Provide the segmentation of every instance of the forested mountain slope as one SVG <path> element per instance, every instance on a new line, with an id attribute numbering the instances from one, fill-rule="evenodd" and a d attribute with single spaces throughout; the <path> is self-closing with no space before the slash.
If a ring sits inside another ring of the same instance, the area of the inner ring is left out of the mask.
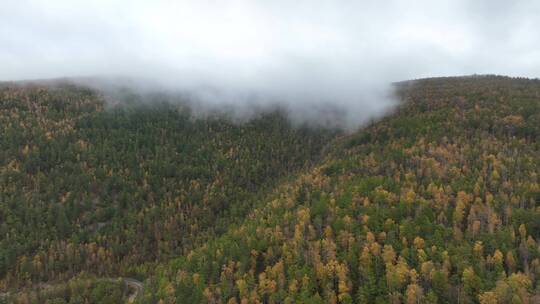
<path id="1" fill-rule="evenodd" d="M 499 77 L 464 77 L 431 79 L 400 83 L 397 87 L 403 103 L 395 113 L 348 137 L 338 140 L 335 147 L 317 167 L 302 174 L 293 182 L 281 184 L 266 200 L 266 205 L 253 211 L 242 225 L 230 229 L 227 233 L 160 267 L 145 283 L 144 303 L 485 303 L 540 303 L 540 187 L 538 178 L 540 161 L 540 81 Z"/>
<path id="2" fill-rule="evenodd" d="M 73 86 L 32 86 L 4 85 L 0 90 L 0 289 L 12 291 L 35 287 L 39 282 L 66 283 L 50 292 L 23 292 L 8 300 L 17 303 L 112 303 L 127 299 L 130 290 L 120 281 L 104 281 L 115 276 L 140 278 L 144 285 L 143 294 L 134 300 L 142 303 L 540 303 L 540 81 L 491 76 L 421 79 L 395 84 L 401 103 L 391 114 L 355 132 L 343 134 L 335 130 L 292 126 L 282 111 L 266 112 L 240 125 L 221 115 L 196 117 L 183 102 L 122 103 L 110 108 L 95 91 Z"/>
<path id="3" fill-rule="evenodd" d="M 228 117 L 226 113 L 215 113 L 204 117 L 194 115 L 187 103 L 154 95 L 152 101 L 137 101 L 137 95 L 125 97 L 130 101 L 111 106 L 95 91 L 66 83 L 52 84 L 2 84 L 0 95 L 0 292 L 35 286 L 40 282 L 57 282 L 69 279 L 83 270 L 97 277 L 137 276 L 150 272 L 153 264 L 183 254 L 213 236 L 218 236 L 232 224 L 240 222 L 257 201 L 278 182 L 319 158 L 322 148 L 338 131 L 292 126 L 282 110 L 262 112 L 241 125 Z"/>

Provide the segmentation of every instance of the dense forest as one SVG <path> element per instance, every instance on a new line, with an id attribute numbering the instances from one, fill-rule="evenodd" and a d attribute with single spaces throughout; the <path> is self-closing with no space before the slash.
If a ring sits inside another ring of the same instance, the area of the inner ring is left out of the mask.
<path id="1" fill-rule="evenodd" d="M 5 85 L 0 90 L 0 292 L 7 292 L 0 299 L 17 303 L 112 303 L 129 300 L 130 289 L 121 278 L 132 277 L 143 281 L 144 288 L 133 301 L 143 303 L 540 303 L 540 81 L 489 75 L 407 81 L 394 85 L 401 102 L 393 112 L 353 133 L 291 124 L 282 110 L 266 111 L 240 124 L 221 114 L 197 116 L 185 102 L 123 102 L 111 106 L 95 91 L 70 85 L 52 87 Z M 60 287 L 40 289 L 39 285 L 47 282 Z"/>
<path id="2" fill-rule="evenodd" d="M 279 109 L 263 112 L 241 124 L 233 120 L 225 112 L 203 116 L 193 114 L 188 104 L 162 96 L 124 96 L 128 101 L 108 102 L 94 91 L 67 84 L 58 84 L 51 87 L 40 85 L 4 85 L 0 90 L 0 258 L 0 290 L 31 287 L 40 282 L 67 280 L 84 270 L 99 276 L 126 276 L 142 278 L 159 262 L 183 254 L 214 236 L 219 235 L 244 218 L 255 204 L 278 182 L 321 157 L 321 149 L 338 131 L 291 125 L 283 111 Z"/>

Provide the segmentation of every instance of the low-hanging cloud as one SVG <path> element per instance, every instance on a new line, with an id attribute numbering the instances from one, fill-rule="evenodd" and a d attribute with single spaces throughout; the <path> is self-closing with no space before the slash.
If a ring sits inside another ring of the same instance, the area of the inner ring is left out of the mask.
<path id="1" fill-rule="evenodd" d="M 517 76 L 536 77 L 540 74 L 540 2 L 532 0 L 516 1 L 460 0 L 448 1 L 332 1 L 238 0 L 226 1 L 206 0 L 180 1 L 106 0 L 84 1 L 52 0 L 4 0 L 0 12 L 0 80 L 40 79 L 62 77 L 111 76 L 147 80 L 164 88 L 188 92 L 197 99 L 210 104 L 234 104 L 278 102 L 293 110 L 293 116 L 315 119 L 320 104 L 334 104 L 343 111 L 345 123 L 356 125 L 384 112 L 394 104 L 388 89 L 392 81 L 430 76 L 468 74 L 501 74 Z"/>

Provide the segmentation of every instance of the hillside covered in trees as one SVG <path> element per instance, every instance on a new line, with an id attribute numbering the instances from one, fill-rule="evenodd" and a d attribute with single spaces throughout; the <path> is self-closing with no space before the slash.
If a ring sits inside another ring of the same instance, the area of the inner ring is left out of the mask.
<path id="1" fill-rule="evenodd" d="M 291 124 L 282 110 L 263 112 L 246 122 L 236 123 L 221 113 L 200 118 L 183 102 L 123 103 L 111 107 L 94 91 L 69 85 L 51 87 L 5 84 L 0 90 L 0 292 L 11 292 L 0 299 L 20 303 L 114 303 L 128 300 L 129 288 L 120 280 L 103 280 L 112 277 L 133 277 L 143 281 L 144 289 L 134 302 L 142 303 L 540 303 L 540 81 L 492 76 L 421 79 L 395 84 L 401 103 L 391 114 L 353 133 Z M 64 284 L 60 292 L 39 292 L 39 283 Z"/>
<path id="2" fill-rule="evenodd" d="M 282 110 L 263 112 L 242 124 L 229 119 L 226 113 L 215 113 L 204 117 L 194 115 L 186 103 L 157 95 L 145 103 L 136 95 L 124 97 L 129 102 L 120 102 L 113 106 L 95 91 L 61 83 L 50 86 L 6 84 L 0 90 L 0 265 L 0 290 L 18 289 L 33 286 L 37 283 L 67 280 L 81 272 L 89 272 L 97 276 L 120 276 L 143 277 L 157 262 L 186 253 L 211 237 L 220 234 L 245 217 L 255 203 L 278 182 L 319 158 L 322 148 L 337 131 L 291 126 Z"/>

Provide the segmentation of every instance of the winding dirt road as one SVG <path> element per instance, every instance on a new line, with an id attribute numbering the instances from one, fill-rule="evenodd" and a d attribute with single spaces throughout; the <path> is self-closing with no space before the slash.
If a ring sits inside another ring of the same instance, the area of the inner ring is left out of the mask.
<path id="1" fill-rule="evenodd" d="M 138 296 L 142 294 L 143 290 L 143 284 L 142 282 L 132 278 L 123 278 L 124 282 L 135 291 L 129 295 L 128 298 L 128 303 L 133 303 Z"/>

